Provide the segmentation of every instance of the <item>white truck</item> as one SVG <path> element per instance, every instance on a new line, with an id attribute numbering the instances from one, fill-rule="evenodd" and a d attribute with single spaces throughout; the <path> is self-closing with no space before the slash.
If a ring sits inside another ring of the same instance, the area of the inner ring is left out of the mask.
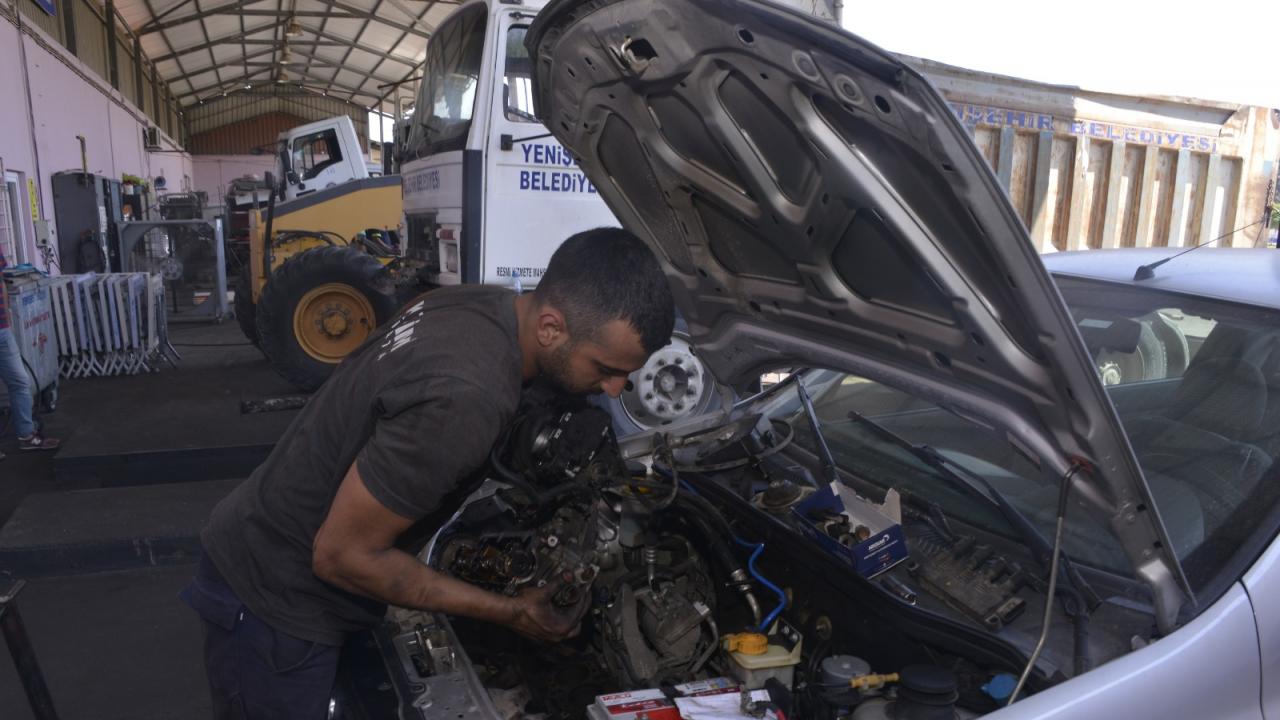
<path id="1" fill-rule="evenodd" d="M 437 28 L 429 47 L 412 117 L 398 128 L 396 155 L 402 180 L 405 254 L 423 263 L 427 281 L 433 284 L 492 283 L 527 289 L 538 283 L 556 246 L 576 231 L 619 224 L 574 160 L 534 117 L 530 61 L 524 45 L 525 31 L 543 2 L 508 3 L 477 0 L 463 5 Z M 616 420 L 646 429 L 707 408 L 717 401 L 716 384 L 697 359 L 682 331 L 632 377 L 620 403 L 624 416 Z"/>
<path id="2" fill-rule="evenodd" d="M 534 116 L 530 61 L 524 43 L 525 31 L 546 0 L 470 0 L 440 24 L 428 44 L 422 78 L 411 115 L 396 124 L 394 165 L 401 178 L 403 218 L 398 229 L 400 276 L 413 276 L 426 287 L 474 283 L 502 284 L 525 290 L 536 285 L 558 243 L 578 231 L 619 224 L 571 155 Z M 706 410 L 719 402 L 717 385 L 697 358 L 679 321 L 675 338 L 630 379 L 616 416 L 623 429 L 646 429 Z M 279 149 L 280 198 L 287 202 L 370 175 L 350 118 L 339 117 L 300 126 L 282 134 Z M 834 7 L 828 0 L 793 0 L 806 10 L 834 21 Z"/>
<path id="3" fill-rule="evenodd" d="M 283 191 L 282 200 L 291 200 L 353 180 L 364 179 L 380 173 L 380 168 L 367 160 L 350 117 L 343 115 L 310 123 L 293 128 L 279 136 L 278 155 L 278 173 Z"/>

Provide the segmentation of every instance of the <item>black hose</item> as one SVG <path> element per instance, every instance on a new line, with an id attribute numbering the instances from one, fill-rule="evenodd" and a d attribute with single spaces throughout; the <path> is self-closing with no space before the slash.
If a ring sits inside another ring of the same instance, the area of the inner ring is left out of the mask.
<path id="1" fill-rule="evenodd" d="M 712 552 L 730 576 L 746 572 L 742 564 L 735 555 L 726 538 L 732 537 L 732 531 L 723 519 L 704 498 L 685 492 L 679 492 L 671 508 L 682 512 L 686 519 L 701 534 L 710 547 Z M 721 527 L 713 527 L 718 523 Z"/>
<path id="2" fill-rule="evenodd" d="M 539 493 L 528 480 L 505 465 L 500 458 L 499 449 L 506 443 L 497 443 L 491 451 L 489 458 L 490 464 L 501 480 L 515 487 L 528 497 L 530 501 L 536 501 L 539 497 Z"/>

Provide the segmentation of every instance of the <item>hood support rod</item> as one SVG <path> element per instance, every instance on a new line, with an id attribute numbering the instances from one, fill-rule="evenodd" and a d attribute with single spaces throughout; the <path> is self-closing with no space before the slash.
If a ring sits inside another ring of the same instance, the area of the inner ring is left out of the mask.
<path id="1" fill-rule="evenodd" d="M 1062 479 L 1057 510 L 1055 534 L 1051 554 L 1049 583 L 1045 599 L 1044 614 L 1040 633 L 1036 646 L 1025 667 L 1014 690 L 1010 696 L 1007 704 L 1012 705 L 1017 699 L 1025 685 L 1045 645 L 1050 626 L 1056 591 L 1062 540 L 1065 517 L 1072 478 L 1081 466 L 1076 463 Z"/>

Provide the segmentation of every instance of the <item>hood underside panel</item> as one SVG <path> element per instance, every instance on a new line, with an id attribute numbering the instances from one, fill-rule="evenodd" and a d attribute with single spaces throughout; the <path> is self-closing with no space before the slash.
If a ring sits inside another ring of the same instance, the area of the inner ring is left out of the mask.
<path id="1" fill-rule="evenodd" d="M 943 99 L 922 77 L 876 47 L 792 10 L 757 0 L 556 0 L 539 15 L 525 40 L 536 60 L 535 99 L 539 116 L 575 157 L 623 224 L 649 242 L 663 261 L 700 354 L 721 380 L 736 384 L 776 367 L 821 366 L 847 370 L 900 387 L 1006 433 L 1023 451 L 1064 476 L 1077 463 L 1088 468 L 1074 475 L 1078 496 L 1109 519 L 1167 619 L 1178 608 L 1185 582 L 1130 449 L 1066 308 L 996 180 Z"/>

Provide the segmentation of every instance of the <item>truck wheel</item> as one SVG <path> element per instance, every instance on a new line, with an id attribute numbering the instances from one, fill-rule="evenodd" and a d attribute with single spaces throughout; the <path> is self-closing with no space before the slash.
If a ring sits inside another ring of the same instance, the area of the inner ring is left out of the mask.
<path id="1" fill-rule="evenodd" d="M 351 247 L 324 247 L 306 251 L 285 262 L 273 275 L 260 296 L 256 322 L 262 349 L 277 372 L 295 386 L 308 391 L 318 388 L 342 359 L 362 344 L 377 326 L 388 320 L 396 309 L 386 268 L 373 257 Z"/>
<path id="2" fill-rule="evenodd" d="M 261 344 L 256 322 L 256 308 L 252 300 L 251 278 L 247 264 L 239 275 L 234 290 L 234 313 L 240 328 L 245 337 L 256 347 L 260 348 Z"/>

